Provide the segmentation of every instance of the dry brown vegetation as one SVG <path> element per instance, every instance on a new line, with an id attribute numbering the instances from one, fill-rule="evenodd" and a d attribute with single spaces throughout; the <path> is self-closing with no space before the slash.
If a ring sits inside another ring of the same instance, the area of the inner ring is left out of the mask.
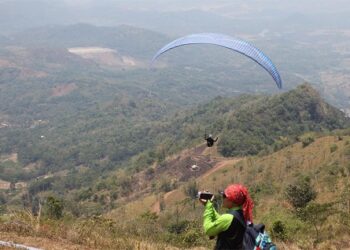
<path id="1" fill-rule="evenodd" d="M 68 249 L 66 250 L 83 249 L 87 250 L 94 249 L 156 249 L 162 249 L 175 250 L 180 249 L 167 244 L 155 243 L 148 239 L 148 241 L 135 237 L 126 237 L 127 234 L 137 233 L 137 230 L 133 231 L 125 231 L 125 224 L 119 227 L 116 221 L 109 220 L 101 218 L 92 218 L 84 220 L 68 221 L 55 221 L 42 219 L 40 220 L 28 212 L 12 212 L 9 216 L 8 220 L 0 224 L 0 231 L 1 233 L 0 240 L 44 249 Z M 197 250 L 206 249 L 198 247 L 190 249 Z M 132 227 L 135 228 L 137 224 Z M 150 229 L 145 228 L 146 231 Z"/>

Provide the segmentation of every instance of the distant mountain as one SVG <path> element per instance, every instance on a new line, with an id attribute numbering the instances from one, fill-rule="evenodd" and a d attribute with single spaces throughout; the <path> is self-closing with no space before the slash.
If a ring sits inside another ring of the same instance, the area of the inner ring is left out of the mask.
<path id="1" fill-rule="evenodd" d="M 15 44 L 28 47 L 44 47 L 59 48 L 82 47 L 105 47 L 115 49 L 120 53 L 131 56 L 135 56 L 149 59 L 157 49 L 159 49 L 165 42 L 169 40 L 166 36 L 159 33 L 148 30 L 125 25 L 114 27 L 101 27 L 85 24 L 75 24 L 77 25 L 61 26 L 50 26 L 39 28 L 30 29 L 12 36 Z"/>
<path id="2" fill-rule="evenodd" d="M 331 9 L 324 3 L 316 8 L 311 4 L 291 3 L 276 8 L 274 1 L 264 2 L 256 1 L 247 3 L 240 1 L 233 3 L 229 1 L 217 3 L 199 1 L 182 3 L 169 1 L 161 1 L 144 4 L 139 1 L 133 1 L 126 3 L 112 1 L 92 2 L 73 2 L 54 0 L 49 2 L 41 0 L 13 0 L 11 1 L 0 1 L 0 30 L 8 34 L 39 26 L 56 25 L 64 25 L 82 22 L 98 25 L 113 26 L 125 24 L 151 29 L 170 35 L 175 35 L 199 32 L 221 32 L 233 35 L 240 33 L 255 35 L 265 29 L 280 31 L 290 30 L 295 28 L 299 30 L 321 28 L 349 28 L 348 18 L 349 12 L 345 6 L 340 13 L 337 3 Z"/>
<path id="3" fill-rule="evenodd" d="M 61 1 L 53 0 L 49 3 L 42 0 L 30 0 L 26 1 L 16 0 L 0 2 L 0 30 L 8 34 L 23 31 L 35 27 L 51 25 L 66 25 L 83 22 L 95 25 L 115 26 L 125 24 L 151 29 L 168 34 L 181 34 L 210 31 L 215 32 L 233 31 L 240 26 L 230 19 L 211 12 L 189 7 L 185 8 L 170 8 L 166 10 L 159 8 L 154 9 L 149 8 L 147 3 L 145 8 L 140 7 L 141 3 L 119 4 L 112 1 L 99 3 L 73 4 L 66 4 Z M 178 2 L 176 6 L 182 6 Z M 138 7 L 133 9 L 133 5 Z"/>
<path id="4" fill-rule="evenodd" d="M 234 34 L 243 30 L 241 27 L 245 23 L 240 20 L 224 17 L 209 11 L 196 10 L 196 9 L 181 11 L 153 11 L 147 10 L 143 11 L 139 10 L 132 10 L 130 9 L 125 11 L 115 10 L 106 10 L 103 18 L 106 22 L 118 24 L 119 23 L 125 23 L 136 26 L 150 29 L 170 35 L 184 35 L 192 33 L 210 32 L 221 33 Z M 251 29 L 248 31 L 252 31 L 256 29 Z"/>
<path id="5" fill-rule="evenodd" d="M 181 107 L 205 102 L 218 95 L 229 96 L 258 91 L 272 93 L 277 90 L 268 74 L 256 66 L 254 62 L 223 48 L 205 47 L 180 48 L 177 53 L 171 52 L 159 60 L 157 65 L 164 68 L 152 70 L 148 68 L 150 60 L 155 52 L 162 46 L 171 39 L 164 35 L 154 32 L 129 26 L 107 27 L 100 27 L 84 24 L 79 25 L 42 27 L 19 33 L 12 37 L 9 46 L 0 47 L 0 82 L 2 89 L 0 93 L 0 112 L 8 113 L 15 123 L 24 124 L 33 119 L 54 119 L 68 115 L 68 110 L 72 111 L 72 116 L 83 107 L 90 107 L 94 103 L 99 103 L 104 107 L 111 104 L 119 105 L 114 99 L 132 100 L 151 99 L 162 106 L 166 105 L 162 113 L 171 112 Z M 68 86 L 75 86 L 73 91 L 64 91 Z M 151 114 L 146 112 L 145 115 L 160 117 L 157 112 Z M 62 105 L 62 109 L 57 109 L 58 105 Z M 262 84 L 265 80 L 269 84 Z"/>

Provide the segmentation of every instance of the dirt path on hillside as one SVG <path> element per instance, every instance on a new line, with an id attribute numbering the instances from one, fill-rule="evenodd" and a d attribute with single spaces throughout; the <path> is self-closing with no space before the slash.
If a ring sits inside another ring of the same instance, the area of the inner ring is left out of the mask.
<path id="1" fill-rule="evenodd" d="M 177 191 L 177 189 L 176 189 L 174 190 L 173 190 L 169 192 L 164 195 L 164 200 L 165 200 L 173 193 Z"/>
<path id="2" fill-rule="evenodd" d="M 60 250 L 64 249 L 65 250 L 90 250 L 93 248 L 89 248 L 85 246 L 73 244 L 70 242 L 63 240 L 52 240 L 47 238 L 33 237 L 29 236 L 27 237 L 21 236 L 15 235 L 17 234 L 11 233 L 1 232 L 0 240 L 2 241 L 29 246 L 26 248 L 20 248 L 21 249 L 37 249 L 37 248 L 41 249 Z M 6 247 L 9 249 L 19 249 L 19 248 L 11 247 Z M 1 245 L 0 248 L 1 250 Z"/>
<path id="3" fill-rule="evenodd" d="M 8 242 L 2 241 L 0 239 L 0 246 L 1 248 L 14 249 L 12 248 L 18 249 L 35 250 L 43 250 L 39 248 L 30 247 L 22 244 L 16 244 L 12 242 Z"/>
<path id="4" fill-rule="evenodd" d="M 0 157 L 0 161 L 4 162 L 9 161 L 11 161 L 17 163 L 18 161 L 18 157 L 17 153 L 12 153 L 14 154 L 8 155 L 2 159 Z"/>
<path id="5" fill-rule="evenodd" d="M 161 213 L 160 212 L 160 202 L 158 199 L 158 201 L 154 203 L 152 207 L 151 212 L 153 212 L 157 214 Z M 162 198 L 165 200 L 173 193 L 177 191 L 177 189 L 173 190 L 169 192 L 165 193 L 164 197 Z"/>
<path id="6" fill-rule="evenodd" d="M 155 203 L 154 203 L 151 209 L 151 212 L 158 214 L 160 213 L 160 202 L 158 201 Z"/>
<path id="7" fill-rule="evenodd" d="M 242 160 L 243 158 L 233 158 L 229 159 L 223 160 L 219 162 L 212 168 L 203 175 L 198 178 L 204 179 L 211 175 L 213 173 L 219 170 L 229 164 L 234 164 Z M 160 213 L 160 202 L 159 200 L 153 204 L 151 208 L 151 212 L 158 214 Z M 164 198 L 163 196 L 164 201 L 172 194 L 177 191 L 179 190 L 177 189 L 176 189 L 169 192 L 165 193 Z"/>
<path id="8" fill-rule="evenodd" d="M 242 160 L 244 158 L 235 158 L 233 159 L 229 159 L 218 162 L 217 164 L 203 175 L 199 178 L 203 179 L 206 178 L 213 173 L 219 170 L 225 166 L 229 164 L 234 164 Z"/>

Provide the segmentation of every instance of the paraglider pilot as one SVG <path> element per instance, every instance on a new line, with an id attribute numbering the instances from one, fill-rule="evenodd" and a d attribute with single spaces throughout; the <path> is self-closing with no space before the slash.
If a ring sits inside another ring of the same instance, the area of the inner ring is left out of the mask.
<path id="1" fill-rule="evenodd" d="M 210 147 L 212 147 L 214 144 L 218 139 L 218 137 L 216 137 L 215 141 L 210 133 L 207 138 L 205 134 L 205 138 L 204 138 L 207 142 L 207 146 Z"/>

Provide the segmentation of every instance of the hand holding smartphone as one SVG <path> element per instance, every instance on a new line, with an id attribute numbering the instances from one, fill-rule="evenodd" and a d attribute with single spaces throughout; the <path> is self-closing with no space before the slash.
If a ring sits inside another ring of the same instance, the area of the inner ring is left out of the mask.
<path id="1" fill-rule="evenodd" d="M 214 194 L 211 193 L 207 191 L 201 191 L 199 192 L 198 193 L 198 197 L 200 200 L 204 200 L 207 201 L 212 199 L 214 195 Z"/>

